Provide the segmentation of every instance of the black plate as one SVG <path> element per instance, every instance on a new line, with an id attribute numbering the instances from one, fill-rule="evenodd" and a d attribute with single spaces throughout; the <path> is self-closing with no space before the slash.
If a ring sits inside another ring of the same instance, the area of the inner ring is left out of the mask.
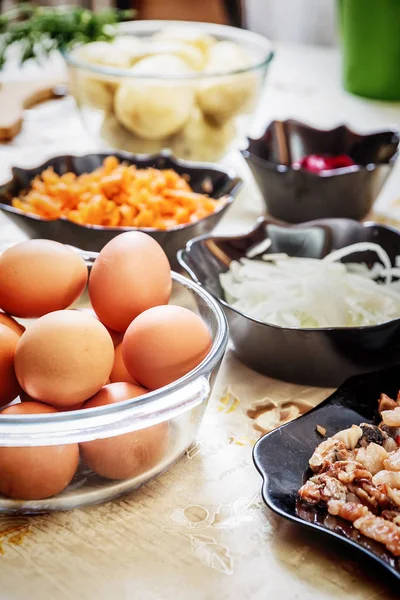
<path id="1" fill-rule="evenodd" d="M 336 387 L 350 376 L 374 371 L 400 362 L 400 318 L 373 326 L 357 327 L 302 329 L 269 325 L 244 314 L 227 303 L 219 281 L 219 275 L 227 270 L 231 260 L 237 260 L 258 247 L 260 256 L 264 253 L 263 244 L 268 238 L 272 243 L 267 253 L 283 252 L 296 257 L 321 258 L 334 250 L 359 242 L 373 242 L 385 248 L 394 266 L 396 256 L 400 254 L 400 233 L 388 227 L 371 223 L 361 224 L 353 220 L 341 219 L 329 219 L 294 225 L 279 225 L 269 219 L 261 219 L 253 230 L 246 235 L 227 237 L 207 235 L 190 241 L 183 250 L 178 253 L 178 260 L 195 281 L 201 285 L 221 302 L 229 322 L 230 334 L 235 353 L 249 367 L 274 378 L 306 385 Z M 351 255 L 347 260 L 371 263 L 379 261 L 373 252 L 364 252 Z"/>
<path id="2" fill-rule="evenodd" d="M 370 556 L 400 579 L 400 558 L 395 558 L 380 544 L 363 536 L 348 522 L 298 502 L 297 497 L 298 490 L 302 486 L 308 467 L 308 462 L 315 448 L 322 440 L 315 427 L 319 424 L 327 429 L 327 437 L 360 422 L 373 422 L 377 414 L 378 399 L 382 391 L 391 397 L 396 397 L 400 386 L 400 365 L 374 373 L 350 378 L 326 400 L 304 415 L 262 437 L 256 444 L 253 451 L 253 458 L 256 466 L 263 478 L 262 496 L 268 507 L 281 516 L 339 539 Z"/>
<path id="3" fill-rule="evenodd" d="M 12 179 L 0 187 L 0 210 L 4 211 L 10 219 L 30 237 L 54 240 L 86 250 L 98 252 L 115 236 L 126 231 L 139 230 L 147 233 L 160 243 L 169 258 L 172 267 L 176 268 L 176 251 L 184 247 L 187 241 L 196 236 L 204 234 L 212 230 L 232 203 L 241 187 L 242 181 L 230 171 L 207 164 L 179 160 L 172 157 L 168 151 L 153 155 L 134 155 L 129 153 L 110 150 L 106 152 L 77 156 L 66 155 L 55 157 L 37 167 L 30 169 L 14 167 L 12 171 Z M 60 175 L 70 171 L 79 174 L 90 172 L 101 166 L 106 156 L 115 156 L 123 161 L 141 168 L 154 167 L 160 169 L 172 169 L 182 175 L 188 175 L 193 191 L 201 193 L 207 191 L 212 198 L 228 197 L 227 203 L 218 211 L 194 223 L 175 227 L 166 231 L 162 231 L 149 228 L 119 227 L 108 227 L 93 225 L 80 225 L 63 218 L 55 220 L 45 220 L 33 215 L 26 214 L 11 205 L 12 199 L 28 188 L 33 178 L 49 167 L 53 167 L 55 172 Z"/>
<path id="4" fill-rule="evenodd" d="M 321 130 L 293 120 L 281 121 L 273 121 L 259 139 L 248 139 L 248 149 L 242 151 L 262 193 L 269 214 L 284 221 L 292 223 L 323 218 L 350 218 L 361 220 L 369 213 L 379 192 L 391 171 L 398 157 L 399 133 L 393 130 L 382 131 L 371 134 L 361 135 L 354 132 L 344 125 L 328 130 Z M 289 165 L 309 154 L 347 154 L 354 160 L 356 166 L 329 171 L 318 174 L 281 164 L 282 146 Z"/>

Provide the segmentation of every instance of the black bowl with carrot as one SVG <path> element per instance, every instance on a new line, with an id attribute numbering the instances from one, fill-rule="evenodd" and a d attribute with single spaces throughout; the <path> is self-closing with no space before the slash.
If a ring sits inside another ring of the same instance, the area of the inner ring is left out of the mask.
<path id="1" fill-rule="evenodd" d="M 25 169 L 14 167 L 12 179 L 0 187 L 0 209 L 19 227 L 32 238 L 41 238 L 54 240 L 92 251 L 100 251 L 107 242 L 120 233 L 131 230 L 145 231 L 160 243 L 174 267 L 176 254 L 191 238 L 210 232 L 233 202 L 243 182 L 230 171 L 204 164 L 177 160 L 166 151 L 156 155 L 142 156 L 112 151 L 81 156 L 58 156 L 35 168 Z"/>

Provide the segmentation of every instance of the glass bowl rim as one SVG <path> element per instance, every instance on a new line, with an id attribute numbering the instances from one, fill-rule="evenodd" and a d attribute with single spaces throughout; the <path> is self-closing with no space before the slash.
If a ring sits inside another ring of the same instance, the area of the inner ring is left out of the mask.
<path id="1" fill-rule="evenodd" d="M 27 438 L 31 437 L 31 432 L 26 428 L 30 425 L 35 427 L 34 435 L 42 438 L 46 436 L 47 426 L 52 425 L 51 435 L 58 434 L 66 438 L 72 433 L 84 428 L 85 432 L 107 429 L 107 424 L 104 424 L 104 417 L 119 415 L 118 420 L 113 420 L 112 425 L 120 423 L 125 419 L 132 419 L 146 405 L 146 416 L 151 415 L 151 408 L 169 395 L 179 391 L 203 376 L 209 374 L 223 357 L 228 341 L 228 324 L 224 313 L 220 305 L 207 291 L 187 277 L 172 271 L 172 280 L 190 291 L 202 299 L 217 320 L 217 331 L 214 337 L 211 349 L 202 362 L 194 369 L 179 379 L 157 390 L 151 391 L 144 395 L 115 404 L 99 407 L 54 413 L 27 415 L 0 415 L 0 439 L 7 437 L 26 435 Z M 84 258 L 86 263 L 91 264 L 91 260 L 95 253 L 90 253 L 90 263 L 87 259 L 87 253 L 75 248 Z M 174 404 L 168 405 L 168 409 L 172 410 L 181 403 L 181 399 Z M 41 432 L 37 427 L 41 425 L 45 426 Z M 142 417 L 143 413 L 137 415 Z M 42 443 L 37 445 L 46 445 Z"/>
<path id="2" fill-rule="evenodd" d="M 69 66 L 105 76 L 118 77 L 128 80 L 145 80 L 154 82 L 165 81 L 175 82 L 188 81 L 200 81 L 217 80 L 225 77 L 249 73 L 266 67 L 274 57 L 274 52 L 271 41 L 266 37 L 260 34 L 226 25 L 198 22 L 154 20 L 143 20 L 139 21 L 132 21 L 119 24 L 117 37 L 127 37 L 131 34 L 143 32 L 150 28 L 162 28 L 167 26 L 173 28 L 195 28 L 206 33 L 218 35 L 225 32 L 228 37 L 230 32 L 233 36 L 233 32 L 244 41 L 250 40 L 258 43 L 260 47 L 264 46 L 264 58 L 249 67 L 231 70 L 221 73 L 210 73 L 198 72 L 176 76 L 148 74 L 135 75 L 130 68 L 120 68 L 104 66 L 89 63 L 73 56 L 74 49 L 70 52 L 64 51 L 63 56 Z"/>

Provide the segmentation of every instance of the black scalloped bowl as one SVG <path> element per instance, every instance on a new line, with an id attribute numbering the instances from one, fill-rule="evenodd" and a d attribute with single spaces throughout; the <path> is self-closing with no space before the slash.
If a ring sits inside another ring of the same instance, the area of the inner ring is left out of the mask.
<path id="1" fill-rule="evenodd" d="M 214 167 L 208 164 L 177 160 L 165 151 L 155 155 L 135 155 L 124 152 L 111 151 L 78 156 L 65 155 L 53 158 L 38 167 L 27 169 L 14 167 L 12 170 L 13 178 L 0 187 L 0 210 L 4 211 L 10 219 L 30 237 L 48 239 L 78 247 L 84 250 L 99 251 L 113 238 L 123 232 L 135 230 L 146 232 L 162 246 L 168 257 L 172 267 L 176 267 L 176 254 L 191 238 L 210 232 L 216 225 L 233 202 L 242 184 L 241 180 L 230 171 Z M 191 185 L 195 192 L 204 193 L 206 188 L 211 187 L 210 196 L 216 199 L 226 195 L 228 200 L 220 210 L 194 223 L 171 228 L 165 232 L 151 228 L 116 227 L 108 227 L 93 225 L 80 225 L 63 218 L 55 220 L 45 220 L 33 215 L 26 214 L 11 205 L 12 199 L 29 186 L 34 177 L 38 175 L 48 167 L 53 167 L 56 173 L 61 174 L 71 171 L 77 174 L 91 172 L 100 166 L 106 156 L 115 156 L 119 159 L 140 168 L 154 167 L 160 169 L 172 169 L 180 174 L 189 176 Z"/>
<path id="2" fill-rule="evenodd" d="M 373 422 L 377 408 L 377 401 L 382 391 L 392 397 L 396 397 L 400 386 L 400 364 L 394 367 L 366 375 L 350 378 L 326 400 L 304 415 L 262 437 L 256 444 L 253 451 L 253 457 L 256 467 L 263 478 L 262 495 L 267 506 L 281 516 L 315 530 L 321 531 L 350 545 L 372 558 L 396 577 L 400 579 L 400 559 L 392 556 L 382 545 L 361 535 L 350 523 L 299 502 L 297 498 L 297 492 L 302 485 L 308 469 L 308 462 L 315 448 L 322 440 L 315 429 L 318 424 L 327 429 L 327 436 L 331 436 L 341 430 L 362 422 Z"/>
<path id="3" fill-rule="evenodd" d="M 265 240 L 271 240 L 271 245 L 267 252 L 282 252 L 299 257 L 321 258 L 334 250 L 358 242 L 373 242 L 383 246 L 394 265 L 396 256 L 400 254 L 400 232 L 390 228 L 372 223 L 361 224 L 353 220 L 341 219 L 319 220 L 292 226 L 279 224 L 267 219 L 261 219 L 253 230 L 244 235 L 235 237 L 203 236 L 190 241 L 178 254 L 178 261 L 194 280 L 219 300 L 223 307 L 228 320 L 231 339 L 235 353 L 246 365 L 266 375 L 287 381 L 308 385 L 335 387 L 348 377 L 400 363 L 400 318 L 377 325 L 361 327 L 306 329 L 288 328 L 267 324 L 244 314 L 227 303 L 218 276 L 227 270 L 231 260 L 238 260 L 260 244 L 259 254 L 265 254 Z M 370 263 L 378 261 L 376 255 L 370 251 L 352 255 L 348 260 Z"/>
<path id="4" fill-rule="evenodd" d="M 328 130 L 321 130 L 293 120 L 288 120 L 283 122 L 273 121 L 259 139 L 248 139 L 248 148 L 242 151 L 262 193 L 268 213 L 275 218 L 292 223 L 324 218 L 350 218 L 360 221 L 367 216 L 371 210 L 374 202 L 398 158 L 399 136 L 398 132 L 390 130 L 364 135 L 357 134 L 344 125 Z M 329 171 L 318 174 L 281 164 L 279 148 L 282 147 L 282 135 L 285 140 L 284 144 L 290 164 L 309 154 L 347 154 L 354 160 L 356 166 Z"/>

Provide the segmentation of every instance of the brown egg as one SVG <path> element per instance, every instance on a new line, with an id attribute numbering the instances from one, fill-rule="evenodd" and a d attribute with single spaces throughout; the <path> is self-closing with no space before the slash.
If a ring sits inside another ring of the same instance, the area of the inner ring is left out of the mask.
<path id="1" fill-rule="evenodd" d="M 76 471 L 79 460 L 79 449 L 77 444 L 67 444 L 67 445 L 28 447 L 0 447 L 0 493 L 12 498 L 24 500 L 35 500 L 47 498 L 61 492 L 71 481 Z M 52 407 L 36 402 L 25 402 L 5 408 L 0 415 L 0 421 L 2 415 L 20 415 L 54 413 L 59 412 Z"/>
<path id="2" fill-rule="evenodd" d="M 19 394 L 20 401 L 23 402 L 37 402 L 32 398 L 23 390 L 21 390 Z M 82 403 L 79 403 L 72 406 L 66 407 L 59 409 L 59 412 L 69 412 L 74 410 L 78 410 L 82 407 Z"/>
<path id="3" fill-rule="evenodd" d="M 60 409 L 71 407 L 89 398 L 103 386 L 109 377 L 114 359 L 114 349 L 112 341 L 106 329 L 97 319 L 78 311 L 65 310 L 51 313 L 40 318 L 31 325 L 20 339 L 15 356 L 15 371 L 20 384 L 27 394 L 36 400 L 50 404 Z"/>
<path id="4" fill-rule="evenodd" d="M 196 367 L 206 356 L 211 348 L 212 342 L 208 328 L 199 316 L 187 309 L 179 306 L 168 305 L 152 308 L 144 312 L 135 319 L 125 333 L 122 345 L 122 353 L 124 362 L 128 371 L 135 380 L 149 389 L 154 390 L 170 383 L 180 378 Z"/>
<path id="5" fill-rule="evenodd" d="M 123 338 L 123 332 L 117 332 L 109 328 L 105 325 L 106 328 L 109 333 L 115 347 L 121 343 Z M 86 307 L 82 308 L 75 308 L 72 310 L 77 310 L 85 313 L 90 315 L 99 320 L 99 319 L 95 312 L 92 308 Z"/>
<path id="6" fill-rule="evenodd" d="M 144 429 L 105 439 L 96 440 L 80 444 L 81 457 L 84 463 L 98 474 L 111 479 L 125 479 L 134 477 L 156 465 L 167 452 L 169 440 L 169 430 L 168 423 L 164 422 Z M 147 390 L 139 386 L 128 383 L 113 383 L 106 386 L 84 404 L 82 408 L 92 408 L 116 403 L 145 394 Z"/>
<path id="7" fill-rule="evenodd" d="M 20 338 L 18 334 L 8 327 L 4 325 L 0 325 L 0 406 L 4 406 L 16 398 L 21 390 L 15 374 L 14 363 L 16 348 Z"/>
<path id="8" fill-rule="evenodd" d="M 162 248 L 153 238 L 142 232 L 126 232 L 112 239 L 101 251 L 92 268 L 89 280 L 89 293 L 92 305 L 101 322 L 115 331 L 124 332 L 135 317 L 148 308 L 167 303 L 170 297 L 172 282 L 169 262 Z"/>
<path id="9" fill-rule="evenodd" d="M 128 372 L 125 365 L 123 361 L 122 352 L 122 344 L 119 344 L 115 349 L 114 360 L 114 364 L 110 376 L 110 382 L 124 382 L 137 383 L 131 376 Z"/>
<path id="10" fill-rule="evenodd" d="M 10 316 L 0 311 L 0 325 L 4 325 L 10 328 L 11 329 L 20 336 L 24 333 L 25 329 L 25 327 L 20 324 L 14 319 Z"/>
<path id="11" fill-rule="evenodd" d="M 80 296 L 87 282 L 88 271 L 83 259 L 74 251 L 66 246 L 57 242 L 48 240 L 30 240 L 13 246 L 0 255 L 0 308 L 14 316 L 28 318 L 39 317 L 50 312 L 66 308 Z"/>

